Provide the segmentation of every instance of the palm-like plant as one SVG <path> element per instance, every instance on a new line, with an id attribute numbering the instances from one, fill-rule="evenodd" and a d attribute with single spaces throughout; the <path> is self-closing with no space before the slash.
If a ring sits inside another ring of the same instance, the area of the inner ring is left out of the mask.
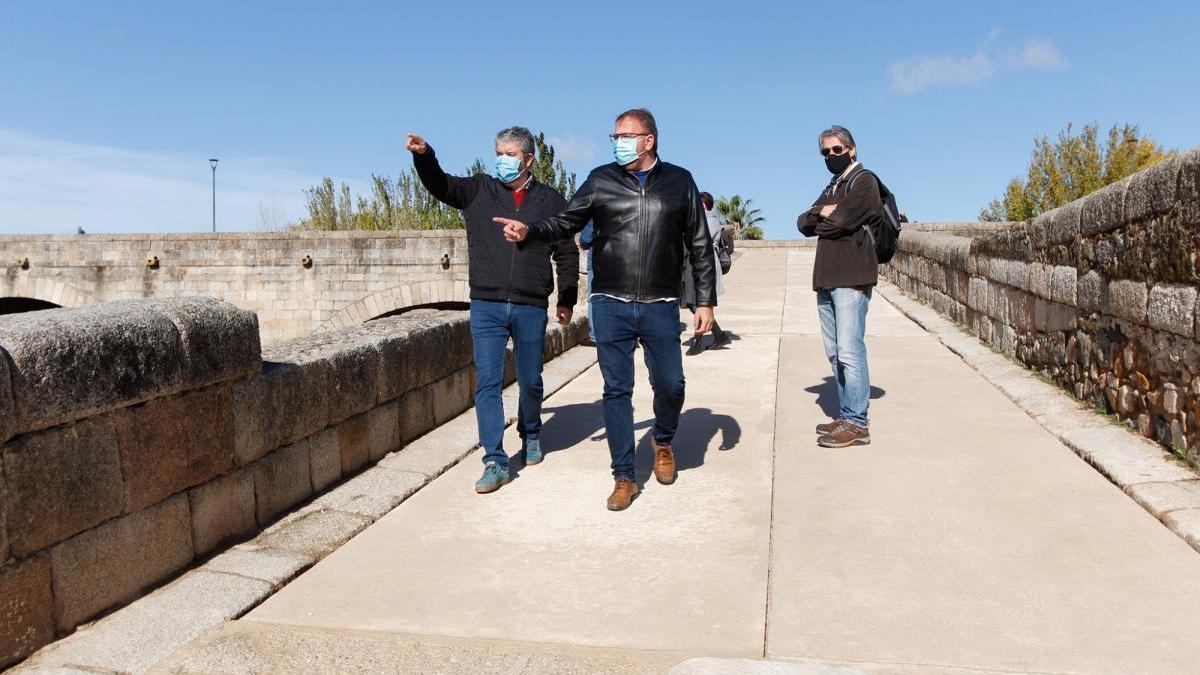
<path id="1" fill-rule="evenodd" d="M 757 225 L 765 220 L 760 214 L 760 210 L 752 207 L 752 200 L 736 194 L 729 197 L 721 197 L 714 203 L 714 208 L 723 219 L 732 226 L 734 238 L 742 239 L 752 232 L 761 232 Z"/>

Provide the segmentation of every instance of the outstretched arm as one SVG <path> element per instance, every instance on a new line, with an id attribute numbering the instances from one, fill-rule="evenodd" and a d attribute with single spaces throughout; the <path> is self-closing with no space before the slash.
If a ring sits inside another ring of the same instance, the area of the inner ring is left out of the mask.
<path id="1" fill-rule="evenodd" d="M 528 224 L 516 220 L 497 217 L 492 220 L 503 226 L 505 237 L 510 241 L 519 242 L 530 236 L 547 241 L 557 241 L 570 237 L 582 230 L 592 216 L 594 193 L 590 176 L 578 190 L 561 213 L 543 219 L 534 223 Z"/>
<path id="2" fill-rule="evenodd" d="M 413 161 L 419 178 L 427 190 L 438 200 L 454 208 L 465 209 L 473 200 L 479 188 L 479 180 L 475 177 L 466 178 L 448 175 L 441 168 L 434 151 L 421 136 L 411 133 L 407 135 L 406 149 L 413 153 Z"/>

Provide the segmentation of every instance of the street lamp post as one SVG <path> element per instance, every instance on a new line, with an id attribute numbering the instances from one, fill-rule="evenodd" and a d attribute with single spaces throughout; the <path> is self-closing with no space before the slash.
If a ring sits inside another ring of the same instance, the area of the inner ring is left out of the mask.
<path id="1" fill-rule="evenodd" d="M 216 206 L 215 189 L 215 173 L 219 159 L 213 158 L 209 160 L 212 170 L 212 229 L 215 234 L 216 230 L 216 223 L 215 210 Z"/>

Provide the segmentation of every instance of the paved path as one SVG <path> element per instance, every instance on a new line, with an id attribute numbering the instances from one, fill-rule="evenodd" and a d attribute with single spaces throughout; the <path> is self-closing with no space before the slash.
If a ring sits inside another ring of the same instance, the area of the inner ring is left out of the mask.
<path id="1" fill-rule="evenodd" d="M 815 446 L 813 430 L 836 401 L 816 326 L 809 250 L 762 250 L 744 253 L 728 281 L 719 322 L 738 336 L 731 348 L 687 358 L 688 398 L 677 443 L 681 475 L 673 487 L 652 480 L 629 511 L 611 514 L 603 505 L 611 485 L 599 406 L 601 375 L 594 367 L 547 401 L 543 442 L 547 459 L 495 494 L 477 497 L 478 454 L 471 456 L 243 618 L 185 650 L 172 666 L 181 670 L 664 672 L 690 656 L 788 660 L 795 672 L 946 673 L 989 672 L 1196 672 L 1200 667 L 1200 556 L 1065 447 L 937 341 L 877 296 L 870 309 L 873 445 L 830 451 Z M 649 387 L 642 372 L 635 395 L 641 476 L 649 477 Z M 675 672 L 783 672 L 783 664 L 710 659 L 677 667 Z M 519 447 L 511 429 L 505 445 Z"/>

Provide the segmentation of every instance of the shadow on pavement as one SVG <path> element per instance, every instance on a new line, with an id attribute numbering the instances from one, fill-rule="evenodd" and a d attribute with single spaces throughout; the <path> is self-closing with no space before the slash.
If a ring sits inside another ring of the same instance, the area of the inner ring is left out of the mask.
<path id="1" fill-rule="evenodd" d="M 822 383 L 808 387 L 804 391 L 817 394 L 816 404 L 820 407 L 826 417 L 834 419 L 840 416 L 840 408 L 836 384 L 832 375 L 826 377 Z M 878 387 L 871 385 L 870 400 L 879 399 L 886 395 L 886 391 Z"/>

